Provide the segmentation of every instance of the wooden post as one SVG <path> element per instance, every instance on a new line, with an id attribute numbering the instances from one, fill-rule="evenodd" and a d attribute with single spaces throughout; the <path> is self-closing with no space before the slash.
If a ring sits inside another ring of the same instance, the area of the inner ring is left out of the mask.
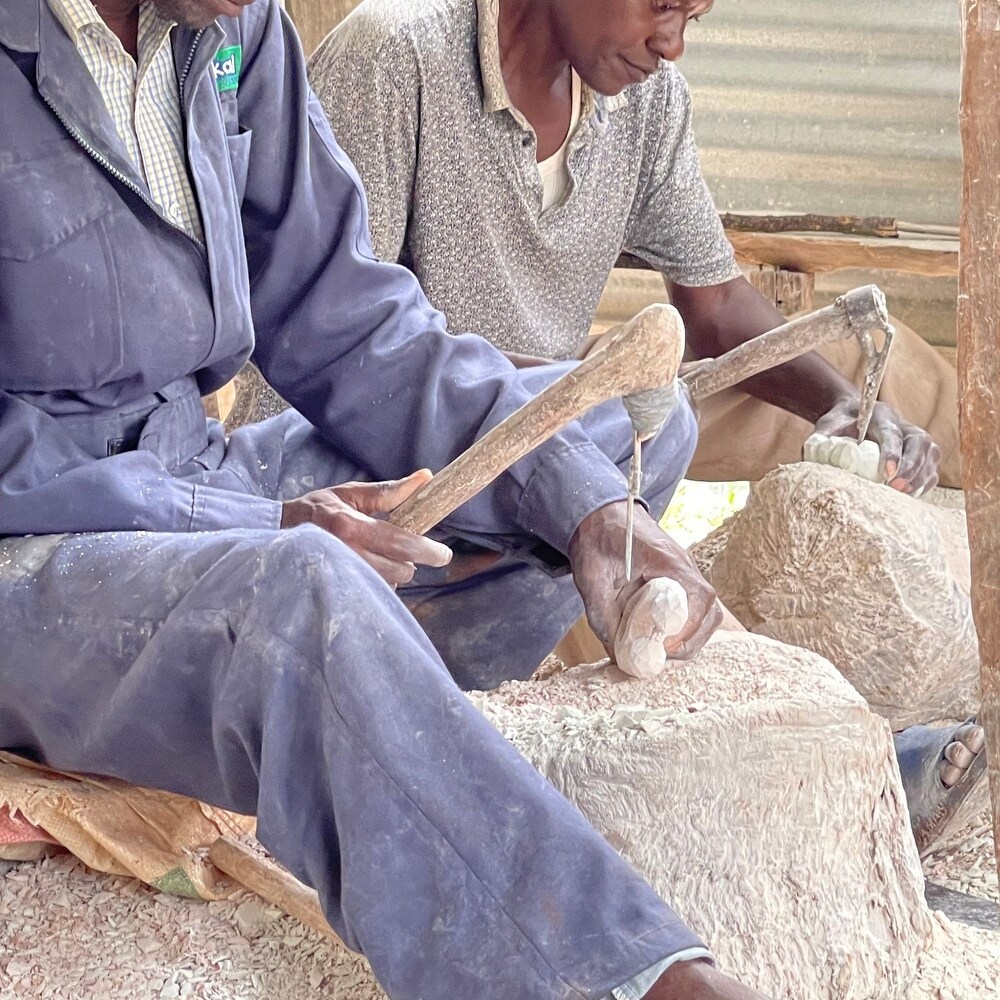
<path id="1" fill-rule="evenodd" d="M 315 49 L 327 34 L 349 13 L 357 6 L 360 0 L 285 0 L 285 6 L 297 29 L 302 40 L 304 50 L 307 57 L 311 56 Z"/>
<path id="2" fill-rule="evenodd" d="M 958 316 L 958 353 L 961 445 L 972 568 L 973 611 L 980 643 L 982 704 L 979 720 L 986 730 L 996 855 L 1000 860 L 1000 116 L 1000 0 L 963 0 L 964 14 L 962 86 L 960 119 L 964 162 L 963 201 L 961 220 Z"/>

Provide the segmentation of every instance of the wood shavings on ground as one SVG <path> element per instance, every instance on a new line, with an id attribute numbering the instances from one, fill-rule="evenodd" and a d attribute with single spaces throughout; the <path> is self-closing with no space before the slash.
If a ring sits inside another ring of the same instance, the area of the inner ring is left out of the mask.
<path id="1" fill-rule="evenodd" d="M 209 903 L 161 894 L 137 881 L 94 873 L 67 854 L 32 863 L 14 864 L 0 879 L 0 999 L 5 1000 L 177 1000 L 188 997 L 209 1000 L 351 1000 L 350 970 L 339 957 L 337 984 L 330 981 L 334 962 L 331 946 L 316 934 L 249 893 L 226 901 Z M 358 979 L 365 963 L 357 959 Z"/>
<path id="2" fill-rule="evenodd" d="M 356 1000 L 365 980 L 363 959 L 351 963 L 329 943 L 249 893 L 230 900 L 208 903 L 159 894 L 137 881 L 95 874 L 67 854 L 36 862 L 0 866 L 0 1000 L 178 1000 L 189 997 L 201 1000 Z M 1000 934 L 962 927 L 939 915 L 935 916 L 932 948 L 921 961 L 918 978 L 904 1000 L 985 1000 L 998 995 L 1000 979 Z M 988 841 L 978 839 L 960 852 L 927 861 L 935 880 L 955 888 L 973 888 L 967 872 L 990 869 Z"/>
<path id="3" fill-rule="evenodd" d="M 935 912 L 932 947 L 921 961 L 916 982 L 908 992 L 906 1000 L 991 1000 L 1000 996 L 1000 933 L 975 929 L 951 922 L 941 914 Z"/>
<path id="4" fill-rule="evenodd" d="M 1000 903 L 1000 888 L 998 884 L 997 863 L 993 848 L 993 837 L 990 810 L 988 806 L 969 825 L 949 838 L 950 845 L 929 855 L 923 862 L 923 869 L 926 877 L 939 885 L 985 899 Z"/>

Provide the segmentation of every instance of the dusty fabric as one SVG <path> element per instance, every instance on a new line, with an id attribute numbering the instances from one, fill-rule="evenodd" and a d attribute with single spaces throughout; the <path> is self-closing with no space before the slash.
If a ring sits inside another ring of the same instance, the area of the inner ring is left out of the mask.
<path id="1" fill-rule="evenodd" d="M 294 30 L 273 3 L 262 0 L 199 31 L 178 28 L 171 37 L 195 185 L 208 241 L 206 248 L 165 220 L 131 163 L 94 79 L 45 0 L 0 0 L 0 247 L 0 535 L 113 530 L 188 531 L 279 526 L 277 499 L 256 495 L 218 466 L 219 436 L 211 438 L 202 413 L 182 441 L 159 424 L 231 378 L 251 355 L 277 390 L 373 478 L 397 479 L 420 467 L 441 468 L 473 439 L 529 399 L 505 358 L 481 339 L 452 337 L 407 270 L 375 261 L 367 231 L 367 210 L 356 172 L 337 145 L 310 90 Z M 505 516 L 532 509 L 531 531 L 559 550 L 584 515 L 626 493 L 622 476 L 572 424 L 483 492 Z M 216 74 L 218 53 L 239 49 L 243 55 L 238 81 Z M 534 471 L 557 488 L 536 504 L 529 481 Z"/>
<path id="2" fill-rule="evenodd" d="M 52 846 L 60 846 L 58 841 L 42 828 L 31 823 L 12 807 L 0 804 L 0 861 L 18 861 L 35 860 L 44 856 Z"/>
<path id="3" fill-rule="evenodd" d="M 470 708 L 431 643 L 395 593 L 345 545 L 316 527 L 278 531 L 284 485 L 300 494 L 316 467 L 287 468 L 287 438 L 322 442 L 334 468 L 383 479 L 442 466 L 531 395 L 505 358 L 478 337 L 451 337 L 407 270 L 374 259 L 358 177 L 334 140 L 309 89 L 295 32 L 273 2 L 262 0 L 199 31 L 178 28 L 172 38 L 192 172 L 204 220 L 208 251 L 164 220 L 131 166 L 90 73 L 44 0 L 0 2 L 0 535 L 0 654 L 0 746 L 62 770 L 102 774 L 257 815 L 260 841 L 318 894 L 337 932 L 368 956 L 391 995 L 439 997 L 600 996 L 697 940 L 584 820 Z M 563 552 L 580 519 L 626 492 L 620 467 L 575 423 L 546 443 L 448 520 L 456 532 L 487 518 L 490 536 Z M 250 355 L 297 410 L 254 437 L 207 426 L 199 397 L 230 379 Z M 689 456 L 694 420 L 686 410 L 678 448 Z M 238 74 L 225 71 L 237 47 L 243 55 Z M 540 841 L 517 851 L 528 831 Z"/>
<path id="4" fill-rule="evenodd" d="M 753 487 L 747 507 L 695 549 L 704 572 L 729 608 L 749 630 L 816 651 L 836 665 L 876 711 L 898 731 L 911 724 L 973 715 L 980 704 L 978 643 L 971 611 L 969 553 L 964 512 L 910 497 L 827 466 L 800 463 L 778 469 Z"/>
<path id="5" fill-rule="evenodd" d="M 557 996 L 566 993 L 565 979 L 602 997 L 661 960 L 699 945 L 657 898 L 468 705 L 442 661 L 458 676 L 502 679 L 532 668 L 579 613 L 581 601 L 569 576 L 554 577 L 523 559 L 512 557 L 457 585 L 425 574 L 396 593 L 339 540 L 311 525 L 286 531 L 242 530 L 191 533 L 113 532 L 0 540 L 0 743 L 61 769 L 102 774 L 257 816 L 260 841 L 300 879 L 315 888 L 337 933 L 368 956 L 390 993 L 398 995 Z M 359 471 L 292 410 L 240 430 L 229 438 L 229 461 L 249 483 L 267 481 L 278 495 L 301 490 L 300 476 L 311 476 L 317 488 L 357 478 Z M 657 507 L 663 509 L 694 448 L 694 418 L 681 407 L 651 449 L 661 457 Z M 614 462 L 626 464 L 632 436 L 620 404 L 591 411 L 583 420 Z M 531 538 L 480 536 L 493 549 L 534 543 Z M 437 924 L 442 909 L 458 904 L 462 915 L 442 930 Z M 572 934 L 551 934 L 553 906 Z M 61 828 L 45 816 L 44 827 L 62 840 Z M 553 374 L 534 371 L 532 385 Z M 431 947 L 442 962 L 425 961 Z"/>

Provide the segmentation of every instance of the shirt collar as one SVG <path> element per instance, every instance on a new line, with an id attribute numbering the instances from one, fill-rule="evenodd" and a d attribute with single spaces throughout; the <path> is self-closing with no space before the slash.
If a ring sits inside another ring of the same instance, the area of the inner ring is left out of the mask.
<path id="1" fill-rule="evenodd" d="M 110 29 L 101 17 L 91 0 L 47 0 L 52 11 L 74 43 L 79 46 L 81 35 L 88 29 L 94 27 L 110 33 Z M 141 40 L 145 40 L 148 32 L 157 47 L 169 33 L 176 22 L 163 17 L 156 6 L 148 1 L 142 3 L 140 10 L 140 32 Z"/>
<path id="2" fill-rule="evenodd" d="M 499 45 L 499 14 L 500 0 L 477 0 L 478 18 L 478 41 L 480 70 L 483 86 L 483 110 L 486 115 L 508 109 L 518 120 L 524 121 L 513 104 L 503 78 Z M 581 120 L 588 120 L 598 107 L 610 113 L 625 105 L 628 99 L 625 91 L 612 97 L 599 95 L 583 81 Z"/>
<path id="3" fill-rule="evenodd" d="M 77 44 L 84 30 L 93 25 L 104 26 L 104 22 L 90 0 L 48 0 L 49 7 L 72 40 Z"/>

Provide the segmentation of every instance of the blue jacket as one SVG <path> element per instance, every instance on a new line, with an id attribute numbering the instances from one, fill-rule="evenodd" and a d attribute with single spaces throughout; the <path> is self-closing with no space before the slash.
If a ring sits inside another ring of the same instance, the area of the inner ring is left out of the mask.
<path id="1" fill-rule="evenodd" d="M 335 141 L 308 85 L 297 35 L 274 0 L 263 0 L 202 30 L 175 29 L 173 41 L 192 174 L 204 221 L 205 247 L 180 230 L 152 203 L 147 186 L 133 168 L 87 68 L 44 0 L 0 0 L 0 535 L 117 530 L 186 531 L 279 525 L 280 503 L 185 471 L 206 446 L 207 425 L 200 416 L 187 440 L 165 443 L 149 427 L 151 407 L 222 386 L 251 356 L 269 380 L 335 447 L 379 479 L 400 477 L 419 467 L 439 468 L 530 397 L 507 361 L 478 336 L 451 336 L 407 269 L 375 260 L 369 240 L 366 205 L 357 175 Z M 477 500 L 473 530 L 534 534 L 562 551 L 585 514 L 626 494 L 623 477 L 576 424 L 518 464 Z M 218 53 L 238 46 L 242 57 L 238 80 L 219 77 Z"/>

